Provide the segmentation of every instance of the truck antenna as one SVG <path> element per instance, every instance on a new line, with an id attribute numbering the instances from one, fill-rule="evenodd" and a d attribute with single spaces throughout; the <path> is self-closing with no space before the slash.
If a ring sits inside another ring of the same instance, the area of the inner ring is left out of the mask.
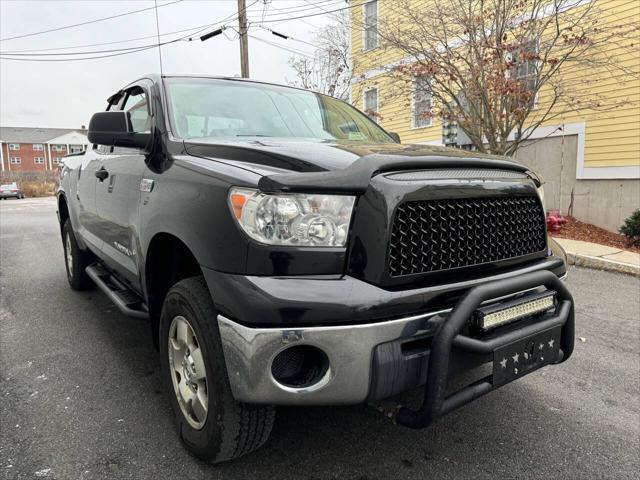
<path id="1" fill-rule="evenodd" d="M 160 67 L 160 72 L 161 76 L 163 75 L 163 71 L 162 54 L 161 50 L 160 33 L 159 28 L 158 9 L 157 0 L 154 0 L 155 9 L 156 23 L 157 36 L 159 61 Z"/>

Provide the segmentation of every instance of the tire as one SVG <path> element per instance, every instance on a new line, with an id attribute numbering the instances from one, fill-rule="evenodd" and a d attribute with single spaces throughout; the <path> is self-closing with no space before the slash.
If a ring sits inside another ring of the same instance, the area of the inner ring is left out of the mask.
<path id="1" fill-rule="evenodd" d="M 93 255 L 89 252 L 83 251 L 78 247 L 72 227 L 70 219 L 66 219 L 63 228 L 63 245 L 65 264 L 68 282 L 72 289 L 77 290 L 86 290 L 95 287 L 94 283 L 85 271 L 86 267 L 95 261 Z"/>
<path id="2" fill-rule="evenodd" d="M 274 407 L 239 403 L 233 397 L 227 374 L 217 321 L 217 313 L 203 277 L 194 277 L 180 281 L 171 288 L 164 301 L 160 321 L 160 348 L 162 375 L 173 409 L 179 435 L 187 449 L 200 459 L 213 463 L 218 463 L 237 458 L 255 450 L 264 444 L 270 435 L 275 416 Z M 204 405 L 206 401 L 206 409 L 196 408 L 195 404 Z M 180 340 L 180 331 L 186 339 L 186 343 Z M 191 371 L 185 364 L 195 366 Z"/>

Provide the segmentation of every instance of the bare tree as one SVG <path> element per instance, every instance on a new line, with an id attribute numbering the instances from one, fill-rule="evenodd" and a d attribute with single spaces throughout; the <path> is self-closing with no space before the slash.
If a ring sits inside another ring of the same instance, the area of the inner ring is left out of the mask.
<path id="1" fill-rule="evenodd" d="M 385 1 L 386 13 L 378 28 L 382 46 L 396 50 L 404 58 L 388 68 L 387 74 L 393 78 L 394 91 L 391 95 L 405 94 L 417 88 L 424 88 L 432 100 L 432 110 L 423 114 L 456 121 L 480 152 L 512 155 L 540 124 L 576 111 L 605 111 L 626 103 L 626 99 L 610 100 L 599 94 L 593 85 L 604 78 L 621 83 L 639 77 L 637 65 L 631 68 L 620 59 L 631 53 L 637 57 L 637 38 L 639 27 L 637 21 L 622 20 L 614 23 L 603 20 L 603 2 L 599 0 L 441 0 L 422 2 L 411 0 Z"/>
<path id="2" fill-rule="evenodd" d="M 296 73 L 296 79 L 288 82 L 291 85 L 310 90 L 315 89 L 315 83 L 314 79 L 316 70 L 316 62 L 314 58 L 303 56 L 296 56 L 294 57 L 290 57 L 289 64 Z"/>
<path id="3" fill-rule="evenodd" d="M 289 63 L 296 73 L 296 79 L 288 83 L 293 85 L 323 93 L 344 100 L 348 100 L 353 72 L 350 51 L 350 28 L 348 11 L 341 11 L 331 16 L 333 22 L 315 32 L 315 42 L 316 47 L 313 58 L 298 56 L 291 57 Z"/>

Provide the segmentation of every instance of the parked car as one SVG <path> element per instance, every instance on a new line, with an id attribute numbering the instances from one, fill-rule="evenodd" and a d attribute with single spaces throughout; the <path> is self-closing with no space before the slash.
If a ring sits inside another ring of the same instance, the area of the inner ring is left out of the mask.
<path id="1" fill-rule="evenodd" d="M 25 196 L 21 189 L 18 187 L 16 182 L 12 182 L 14 183 L 8 184 L 0 185 L 0 199 L 4 200 L 5 199 L 12 198 L 21 199 L 25 198 Z"/>
<path id="2" fill-rule="evenodd" d="M 537 369 L 568 360 L 574 346 L 574 305 L 563 280 L 567 273 L 564 253 L 546 234 L 541 180 L 527 167 L 504 158 L 427 145 L 405 145 L 354 107 L 330 97 L 299 89 L 239 79 L 148 75 L 110 96 L 107 111 L 92 116 L 87 137 L 95 146 L 80 157 L 67 156 L 58 193 L 58 212 L 69 284 L 77 291 L 97 285 L 127 316 L 149 318 L 154 341 L 160 350 L 162 373 L 185 447 L 202 459 L 217 462 L 239 457 L 265 443 L 274 422 L 274 405 L 332 405 L 374 403 L 421 386 L 425 397 L 419 409 L 397 408 L 390 413 L 396 423 L 413 428 L 426 427 L 439 417 Z M 492 373 L 454 392 L 448 391 L 450 376 L 486 364 Z"/>

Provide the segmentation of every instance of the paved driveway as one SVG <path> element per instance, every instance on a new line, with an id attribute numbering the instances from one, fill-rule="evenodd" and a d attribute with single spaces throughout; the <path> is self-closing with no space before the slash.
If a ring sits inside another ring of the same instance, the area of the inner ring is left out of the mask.
<path id="1" fill-rule="evenodd" d="M 639 391 L 640 377 L 640 281 L 632 277 L 580 269 L 570 271 L 569 283 L 577 302 L 577 335 L 586 341 L 577 341 L 575 354 L 568 363 L 539 371 L 443 418 L 428 430 L 414 431 L 391 425 L 378 412 L 367 406 L 332 408 L 280 408 L 271 440 L 261 450 L 234 463 L 212 467 L 193 458 L 180 446 L 170 418 L 170 406 L 161 389 L 158 358 L 144 322 L 122 316 L 100 292 L 78 293 L 67 288 L 53 198 L 0 202 L 0 250 L 2 299 L 0 309 L 0 478 L 115 479 L 246 479 L 311 478 L 315 479 L 536 478 L 638 478 L 640 419 Z"/>

